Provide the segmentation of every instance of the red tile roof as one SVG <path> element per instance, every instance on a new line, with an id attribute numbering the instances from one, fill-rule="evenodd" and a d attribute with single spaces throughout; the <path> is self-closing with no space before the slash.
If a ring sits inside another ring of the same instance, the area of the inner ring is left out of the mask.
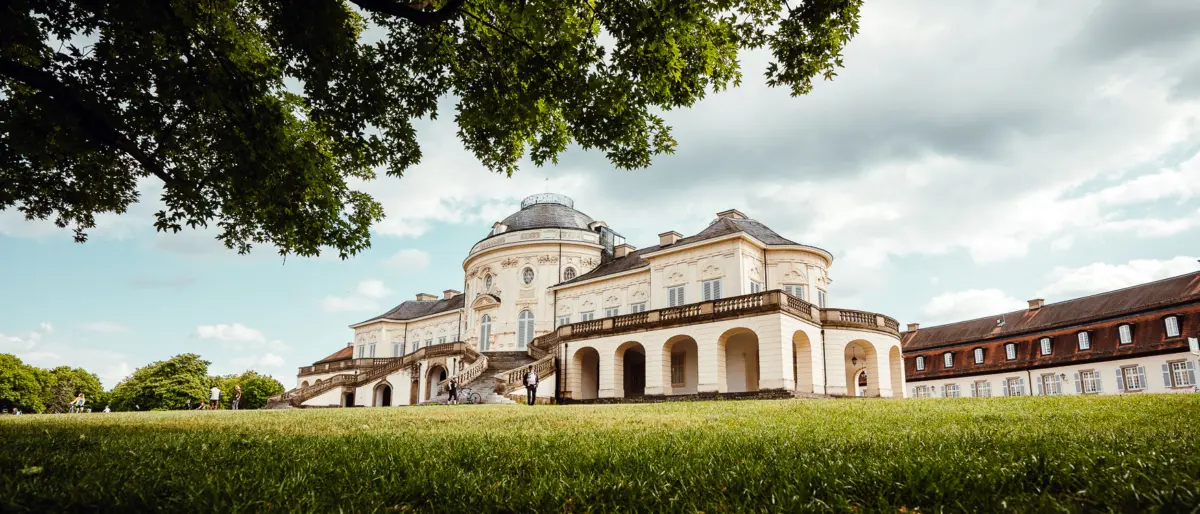
<path id="1" fill-rule="evenodd" d="M 922 327 L 915 331 L 901 333 L 902 346 L 905 351 L 926 349 L 986 339 L 1001 338 L 1061 326 L 1068 326 L 1190 301 L 1200 301 L 1200 271 L 1122 289 L 1046 305 L 1036 310 L 1022 310 L 933 327 Z"/>

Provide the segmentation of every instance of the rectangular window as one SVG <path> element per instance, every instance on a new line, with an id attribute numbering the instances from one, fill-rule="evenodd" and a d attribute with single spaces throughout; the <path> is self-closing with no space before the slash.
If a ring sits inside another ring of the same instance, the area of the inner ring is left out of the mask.
<path id="1" fill-rule="evenodd" d="M 805 301 L 807 300 L 805 291 L 806 291 L 805 286 L 801 285 L 784 285 L 783 288 L 784 292 L 790 295 Z"/>
<path id="2" fill-rule="evenodd" d="M 446 344 L 447 340 L 447 337 L 445 336 L 440 336 L 438 339 L 438 344 Z"/>
<path id="3" fill-rule="evenodd" d="M 1083 394 L 1095 394 L 1101 392 L 1100 377 L 1099 373 L 1093 370 L 1079 371 L 1077 380 L 1079 385 L 1077 391 Z"/>
<path id="4" fill-rule="evenodd" d="M 953 354 L 948 352 L 943 354 L 944 364 L 944 368 L 953 368 Z"/>
<path id="5" fill-rule="evenodd" d="M 396 357 L 402 356 L 403 352 L 403 343 L 393 343 L 393 356 Z"/>
<path id="6" fill-rule="evenodd" d="M 1041 355 L 1050 355 L 1052 351 L 1052 347 L 1051 338 L 1045 337 L 1040 339 L 1040 349 Z"/>
<path id="7" fill-rule="evenodd" d="M 1009 360 L 1016 360 L 1016 352 L 1017 348 L 1015 343 L 1008 343 L 1005 345 L 1006 359 Z"/>
<path id="8" fill-rule="evenodd" d="M 631 304 L 631 313 L 636 313 L 645 312 L 647 306 L 646 302 L 637 303 Z"/>
<path id="9" fill-rule="evenodd" d="M 1146 383 L 1144 369 L 1142 366 L 1131 366 L 1129 367 L 1123 367 L 1120 371 L 1124 379 L 1124 388 L 1128 391 L 1138 391 L 1146 389 Z"/>
<path id="10" fill-rule="evenodd" d="M 1078 332 L 1078 350 L 1090 350 L 1090 337 L 1088 332 Z"/>
<path id="11" fill-rule="evenodd" d="M 925 368 L 925 356 L 917 356 L 915 360 L 916 371 L 923 371 Z"/>
<path id="12" fill-rule="evenodd" d="M 428 347 L 433 345 L 433 339 L 431 338 L 425 340 L 425 346 Z"/>
<path id="13" fill-rule="evenodd" d="M 1177 316 L 1168 316 L 1165 320 L 1166 337 L 1171 338 L 1180 336 L 1179 324 Z"/>
<path id="14" fill-rule="evenodd" d="M 360 344 L 357 348 L 357 358 L 364 358 L 365 346 Z"/>
<path id="15" fill-rule="evenodd" d="M 980 364 L 984 363 L 984 348 L 975 348 L 973 354 L 974 352 L 974 358 L 975 364 Z"/>
<path id="16" fill-rule="evenodd" d="M 944 397 L 949 398 L 956 398 L 960 396 L 958 384 L 947 384 L 943 386 L 943 393 Z"/>
<path id="17" fill-rule="evenodd" d="M 705 301 L 717 300 L 721 298 L 721 281 L 718 279 L 703 281 L 702 283 L 703 299 Z"/>
<path id="18" fill-rule="evenodd" d="M 991 397 L 990 386 L 990 382 L 986 381 L 977 381 L 972 384 L 972 395 L 976 397 Z"/>
<path id="19" fill-rule="evenodd" d="M 1133 342 L 1132 337 L 1132 329 L 1131 325 L 1126 324 L 1118 326 L 1119 338 L 1120 344 L 1130 344 Z"/>
<path id="20" fill-rule="evenodd" d="M 561 326 L 565 325 L 570 324 L 570 315 L 562 315 L 564 316 L 559 316 L 558 319 L 557 326 Z"/>
<path id="21" fill-rule="evenodd" d="M 1061 381 L 1058 374 L 1047 374 L 1040 377 L 1039 385 L 1043 395 L 1062 395 Z"/>
<path id="22" fill-rule="evenodd" d="M 376 344 L 373 343 L 369 345 L 369 357 L 373 359 L 376 355 Z"/>
<path id="23" fill-rule="evenodd" d="M 1194 366 L 1191 361 L 1183 361 L 1170 363 L 1170 387 L 1189 387 L 1196 385 Z"/>
<path id="24" fill-rule="evenodd" d="M 581 312 L 581 322 L 585 322 L 590 321 L 594 319 L 594 311 L 587 311 L 585 312 Z"/>
<path id="25" fill-rule="evenodd" d="M 914 386 L 914 397 L 919 398 L 929 398 L 933 396 L 934 392 L 934 386 Z"/>
<path id="26" fill-rule="evenodd" d="M 605 317 L 614 317 L 618 315 L 619 313 L 619 307 L 613 307 L 609 308 L 605 308 Z"/>
<path id="27" fill-rule="evenodd" d="M 685 362 L 686 354 L 681 353 L 671 355 L 671 379 L 673 387 L 680 387 L 685 385 Z"/>
<path id="28" fill-rule="evenodd" d="M 762 292 L 764 289 L 763 283 L 752 281 L 750 283 L 750 293 L 757 293 Z"/>
<path id="29" fill-rule="evenodd" d="M 1005 396 L 1025 396 L 1024 382 L 1024 378 L 1008 378 L 1003 383 Z"/>
<path id="30" fill-rule="evenodd" d="M 682 305 L 685 303 L 684 286 L 668 287 L 668 306 L 673 307 Z"/>
<path id="31" fill-rule="evenodd" d="M 818 308 L 826 308 L 826 293 L 824 290 L 818 289 Z"/>

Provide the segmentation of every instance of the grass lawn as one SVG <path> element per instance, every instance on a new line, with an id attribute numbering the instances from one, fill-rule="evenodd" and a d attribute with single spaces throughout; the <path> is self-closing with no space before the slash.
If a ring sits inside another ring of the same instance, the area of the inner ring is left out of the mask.
<path id="1" fill-rule="evenodd" d="M 220 412 L 181 412 L 0 417 L 0 512 L 113 511 L 269 511 L 354 512 L 428 510 L 447 512 L 669 510 L 717 512 L 828 510 L 1013 511 L 1194 511 L 1200 504 L 1200 394 L 1091 397 L 895 400 L 742 401 L 600 406 L 480 406 Z"/>

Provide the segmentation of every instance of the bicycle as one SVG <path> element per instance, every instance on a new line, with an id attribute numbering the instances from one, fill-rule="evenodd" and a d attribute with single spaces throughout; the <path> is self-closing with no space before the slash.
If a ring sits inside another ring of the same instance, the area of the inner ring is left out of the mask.
<path id="1" fill-rule="evenodd" d="M 471 388 L 463 388 L 459 390 L 459 402 L 462 404 L 482 404 L 482 396 L 478 393 L 474 393 Z"/>

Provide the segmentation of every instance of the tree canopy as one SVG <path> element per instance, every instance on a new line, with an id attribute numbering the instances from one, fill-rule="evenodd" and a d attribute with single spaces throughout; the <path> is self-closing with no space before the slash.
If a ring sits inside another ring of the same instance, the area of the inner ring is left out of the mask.
<path id="1" fill-rule="evenodd" d="M 202 359 L 196 354 L 187 353 L 175 356 L 165 361 L 156 361 L 135 370 L 133 374 L 121 381 L 110 393 L 113 410 L 129 411 L 136 410 L 170 410 L 183 408 L 190 403 L 197 405 L 208 398 L 209 389 L 214 382 L 206 373 L 211 362 Z"/>
<path id="2" fill-rule="evenodd" d="M 490 170 L 511 175 L 526 154 L 536 166 L 554 162 L 570 143 L 603 152 L 617 168 L 640 168 L 677 146 L 660 112 L 690 106 L 710 93 L 740 84 L 739 52 L 767 47 L 773 57 L 764 80 L 798 95 L 811 91 L 813 79 L 832 78 L 842 63 L 841 51 L 858 30 L 860 0 L 398 0 L 124 0 L 116 3 L 75 0 L 12 0 L 0 16 L 0 207 L 18 208 L 29 218 L 51 219 L 83 241 L 99 213 L 123 213 L 138 197 L 138 180 L 160 181 L 164 208 L 156 214 L 155 228 L 165 231 L 216 224 L 222 243 L 245 253 L 255 244 L 271 244 L 285 254 L 314 255 L 329 247 L 345 258 L 369 246 L 369 227 L 385 215 L 380 203 L 351 185 L 380 171 L 397 178 L 422 158 L 414 119 L 437 116 L 439 99 L 455 98 L 454 117 L 462 143 Z"/>
<path id="3" fill-rule="evenodd" d="M 239 409 L 260 409 L 265 407 L 269 397 L 283 393 L 286 389 L 279 381 L 268 375 L 262 375 L 254 371 L 247 371 L 239 375 L 227 375 L 216 378 L 216 384 L 222 391 L 220 402 L 220 407 L 224 409 L 230 408 L 234 393 L 235 386 L 241 385 L 243 394 Z"/>

